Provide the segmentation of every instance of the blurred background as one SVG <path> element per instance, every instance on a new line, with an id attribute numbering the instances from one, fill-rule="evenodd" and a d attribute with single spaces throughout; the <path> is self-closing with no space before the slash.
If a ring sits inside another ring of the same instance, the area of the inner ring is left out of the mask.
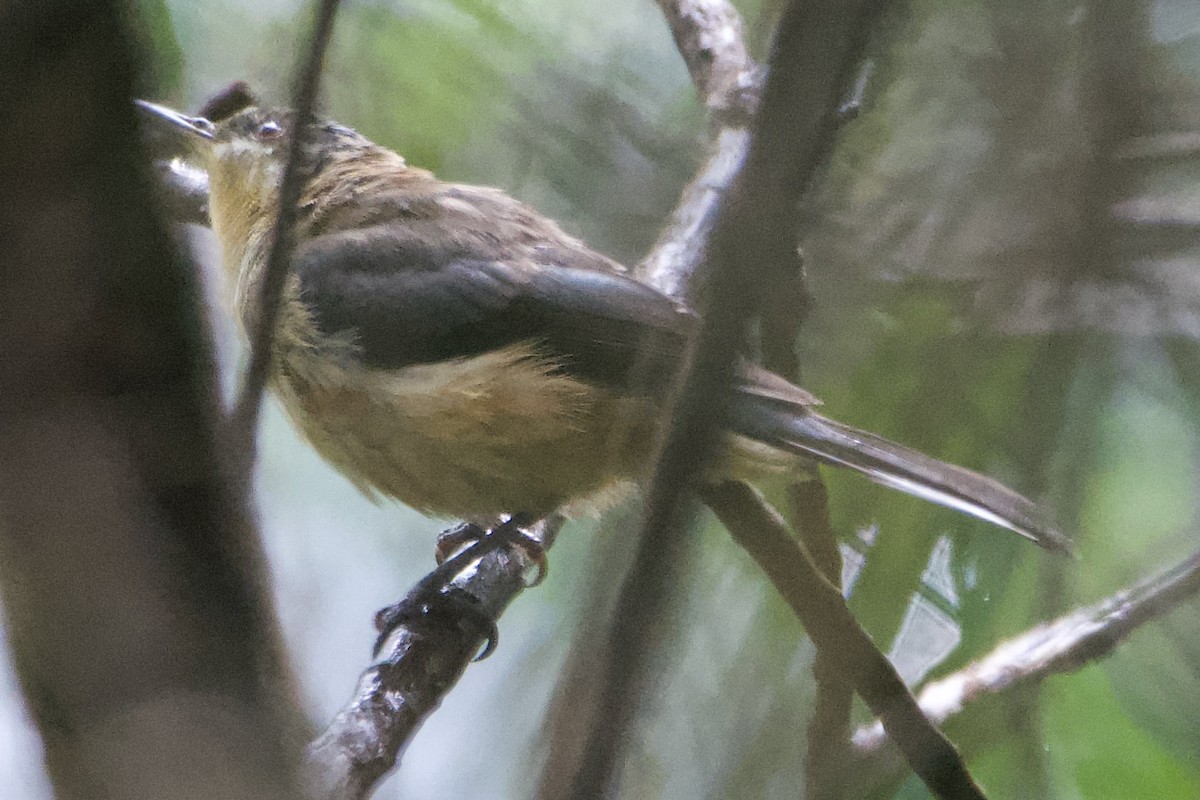
<path id="1" fill-rule="evenodd" d="M 1045 502 L 1078 544 L 1079 560 L 1055 559 L 993 528 L 828 472 L 834 526 L 843 538 L 852 608 L 908 680 L 918 682 L 953 671 L 1042 619 L 1100 599 L 1196 550 L 1200 356 L 1200 5 L 1190 0 L 911 0 L 877 37 L 862 113 L 846 129 L 817 189 L 797 218 L 815 304 L 797 343 L 805 380 L 833 416 L 990 474 Z M 448 179 L 502 186 L 606 253 L 633 264 L 645 253 L 702 156 L 708 125 L 661 13 L 646 0 L 573 3 L 557 0 L 360 2 L 342 11 L 324 78 L 324 112 Z M 672 624 L 662 690 L 645 707 L 622 779 L 623 798 L 794 798 L 801 795 L 813 652 L 798 625 L 743 553 L 706 517 Z M 1144 629 L 1104 662 L 978 710 L 950 732 L 993 797 L 1200 798 L 1200 614 L 1193 604 Z M 264 415 L 255 498 L 284 629 L 313 719 L 323 724 L 348 697 L 371 651 L 373 611 L 394 601 L 431 567 L 435 534 L 444 526 L 396 504 L 371 504 L 304 445 L 272 400 Z M 598 567 L 629 538 L 633 510 L 570 525 L 554 547 L 547 583 L 521 596 L 502 620 L 500 649 L 468 674 L 417 736 L 377 798 L 524 798 L 536 781 L 541 721 L 575 633 L 586 622 L 593 596 L 620 579 Z M 233 79 L 245 79 L 269 102 L 283 102 L 307 23 L 306 6 L 291 0 L 140 0 L 137 4 L 151 98 L 191 110 Z M 48 799 L 39 748 L 9 665 L 0 663 L 0 786 L 9 800 Z M 244 351 L 221 297 L 212 236 L 200 227 L 180 229 L 207 271 L 222 376 L 230 392 Z M 753 52 L 762 59 L 781 1 L 739 2 Z M 926 797 L 912 779 L 879 789 L 878 797 Z"/>

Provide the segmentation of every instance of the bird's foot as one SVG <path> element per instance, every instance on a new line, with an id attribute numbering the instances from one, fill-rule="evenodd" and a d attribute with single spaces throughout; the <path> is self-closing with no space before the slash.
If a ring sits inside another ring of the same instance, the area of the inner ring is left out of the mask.
<path id="1" fill-rule="evenodd" d="M 487 538 L 481 538 L 475 543 L 440 564 L 417 583 L 404 599 L 375 613 L 374 623 L 377 633 L 373 654 L 378 657 L 386 642 L 397 629 L 403 627 L 411 628 L 427 625 L 438 630 L 457 629 L 474 634 L 486 644 L 475 660 L 486 658 L 494 650 L 498 640 L 498 632 L 495 621 L 486 611 L 476 597 L 465 590 L 452 584 L 453 579 L 472 563 L 494 549 L 496 543 Z"/>
<path id="2" fill-rule="evenodd" d="M 397 628 L 426 625 L 439 630 L 458 629 L 484 642 L 483 648 L 474 660 L 479 661 L 489 656 L 498 644 L 499 633 L 495 620 L 490 616 L 476 597 L 462 588 L 452 585 L 444 585 L 431 590 L 422 580 L 407 597 L 395 604 L 382 609 L 376 613 L 374 622 L 378 633 L 373 654 L 378 657 L 385 643 Z"/>
<path id="3" fill-rule="evenodd" d="M 481 541 L 491 537 L 498 537 L 520 548 L 528 560 L 535 565 L 537 571 L 528 586 L 533 587 L 542 583 L 548 571 L 548 560 L 545 548 L 541 540 L 527 530 L 535 522 L 528 515 L 516 514 L 492 527 L 490 531 L 475 523 L 465 522 L 443 531 L 439 534 L 435 550 L 435 557 L 439 565 Z"/>
<path id="4" fill-rule="evenodd" d="M 475 635 L 486 644 L 475 660 L 482 660 L 493 652 L 498 642 L 498 632 L 495 621 L 475 596 L 461 587 L 453 585 L 452 581 L 472 564 L 491 552 L 507 544 L 515 544 L 538 568 L 537 576 L 530 586 L 540 583 L 547 569 L 545 551 L 539 540 L 525 530 L 534 522 L 528 515 L 514 515 L 489 531 L 471 523 L 464 523 L 446 531 L 439 537 L 437 553 L 438 566 L 421 580 L 404 599 L 377 612 L 374 621 L 377 632 L 374 653 L 377 657 L 392 634 L 397 628 L 430 625 L 441 629 L 456 628 Z"/>

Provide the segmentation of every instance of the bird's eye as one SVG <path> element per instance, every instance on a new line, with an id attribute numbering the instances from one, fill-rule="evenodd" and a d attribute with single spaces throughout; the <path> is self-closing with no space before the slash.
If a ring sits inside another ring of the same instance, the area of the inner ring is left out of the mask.
<path id="1" fill-rule="evenodd" d="M 255 132 L 255 137 L 260 141 L 270 141 L 279 138 L 282 134 L 282 128 L 277 122 L 269 120 L 261 123 Z"/>

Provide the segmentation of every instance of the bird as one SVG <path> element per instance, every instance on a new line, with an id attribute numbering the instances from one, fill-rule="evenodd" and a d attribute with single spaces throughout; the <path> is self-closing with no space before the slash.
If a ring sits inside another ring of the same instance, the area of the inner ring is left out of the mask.
<path id="1" fill-rule="evenodd" d="M 313 118 L 298 157 L 305 183 L 296 212 L 294 245 L 272 344 L 270 386 L 301 433 L 321 456 L 370 497 L 396 499 L 431 516 L 478 520 L 600 510 L 645 475 L 655 454 L 669 395 L 698 316 L 682 303 L 631 277 L 627 268 L 565 232 L 558 224 L 497 188 L 443 181 L 343 124 Z M 699 481 L 812 475 L 814 463 L 849 469 L 876 483 L 1004 527 L 1053 551 L 1070 547 L 1036 504 L 998 481 L 824 416 L 811 393 L 749 361 L 739 365 L 725 399 L 719 451 Z M 280 184 L 297 116 L 289 109 L 260 106 L 249 97 L 206 115 L 190 116 L 155 103 L 136 101 L 145 114 L 184 137 L 188 158 L 208 173 L 210 222 L 220 247 L 235 315 L 252 330 L 280 197 Z"/>

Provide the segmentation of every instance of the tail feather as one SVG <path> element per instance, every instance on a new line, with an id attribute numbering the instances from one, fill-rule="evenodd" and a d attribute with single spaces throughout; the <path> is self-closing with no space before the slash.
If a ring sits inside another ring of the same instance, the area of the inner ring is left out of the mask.
<path id="1" fill-rule="evenodd" d="M 803 406 L 751 392 L 742 393 L 732 409 L 732 427 L 738 433 L 780 449 L 810 457 L 820 462 L 850 469 L 879 484 L 964 513 L 1008 529 L 1035 542 L 1046 549 L 1070 552 L 1070 541 L 1049 524 L 1036 504 L 997 481 L 967 469 L 946 463 L 902 445 L 827 418 Z"/>

